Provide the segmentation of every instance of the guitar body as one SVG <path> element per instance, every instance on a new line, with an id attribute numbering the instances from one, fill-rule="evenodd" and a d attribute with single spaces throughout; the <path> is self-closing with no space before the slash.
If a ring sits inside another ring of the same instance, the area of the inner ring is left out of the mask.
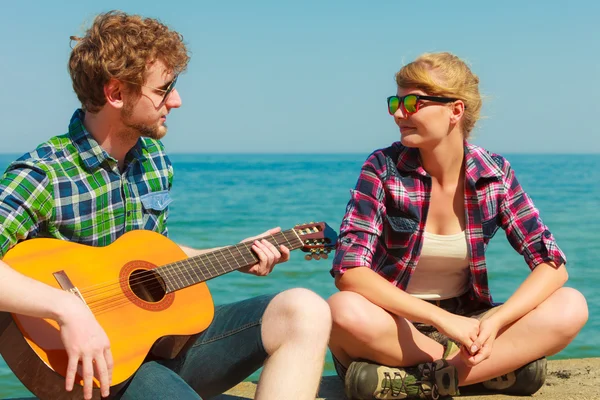
<path id="1" fill-rule="evenodd" d="M 21 242 L 7 253 L 3 260 L 13 268 L 21 273 L 51 286 L 71 291 L 83 299 L 107 334 L 110 341 L 114 364 L 112 386 L 125 384 L 140 366 L 157 340 L 166 336 L 175 335 L 183 340 L 162 343 L 175 344 L 162 353 L 167 357 L 174 357 L 188 337 L 207 329 L 214 315 L 213 300 L 204 282 L 168 293 L 162 280 L 149 271 L 157 267 L 187 259 L 186 255 L 174 242 L 155 232 L 139 230 L 127 233 L 109 246 L 97 248 L 54 239 L 34 239 Z M 0 320 L 0 351 L 8 365 L 29 390 L 42 399 L 61 399 L 82 398 L 82 387 L 77 384 L 73 392 L 65 392 L 64 385 L 68 358 L 60 337 L 60 331 L 55 321 L 14 314 L 5 314 Z M 99 390 L 94 389 L 94 398 L 99 398 Z M 76 382 L 83 383 L 78 375 Z"/>
<path id="2" fill-rule="evenodd" d="M 188 258 L 178 245 L 162 235 L 151 231 L 138 230 L 126 233 L 109 246 L 99 248 L 48 238 L 40 238 L 23 241 L 8 251 L 2 260 L 14 269 L 29 277 L 78 296 L 90 309 L 108 336 L 114 361 L 111 391 L 112 396 L 131 378 L 151 351 L 151 358 L 173 358 L 187 345 L 192 343 L 189 337 L 205 330 L 214 318 L 214 305 L 205 281 L 235 270 L 256 264 L 259 260 L 247 241 Z M 68 357 L 61 340 L 59 328 L 56 321 L 0 312 L 0 352 L 8 365 L 25 386 L 40 399 L 66 400 L 83 398 L 82 378 L 78 375 L 72 393 L 64 390 Z M 264 238 L 275 246 L 286 245 L 290 250 L 299 249 L 309 253 L 305 259 L 326 258 L 335 245 L 338 235 L 324 222 L 298 225 L 293 229 L 268 235 Z M 98 382 L 94 379 L 93 399 L 101 399 Z"/>

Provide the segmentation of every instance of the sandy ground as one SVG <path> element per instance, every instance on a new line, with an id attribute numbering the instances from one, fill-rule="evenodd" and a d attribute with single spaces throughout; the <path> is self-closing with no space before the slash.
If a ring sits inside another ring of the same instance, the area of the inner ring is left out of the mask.
<path id="1" fill-rule="evenodd" d="M 476 400 L 500 400 L 532 398 L 536 400 L 600 400 L 600 358 L 588 358 L 584 359 L 560 360 L 549 361 L 547 378 L 544 386 L 535 395 L 528 397 L 518 397 L 493 394 L 486 395 L 456 396 L 455 399 Z M 341 381 L 335 376 L 325 376 L 322 381 L 317 400 L 345 400 Z M 256 382 L 243 382 L 224 394 L 217 397 L 213 400 L 238 400 L 253 399 L 256 387 Z M 36 400 L 33 398 L 26 399 L 12 399 L 15 400 Z"/>
<path id="2" fill-rule="evenodd" d="M 550 360 L 548 366 L 548 374 L 545 385 L 535 394 L 529 398 L 540 400 L 600 400 L 600 358 L 588 358 L 586 359 L 560 360 Z M 318 399 L 329 400 L 344 400 L 342 384 L 339 378 L 332 376 L 323 377 Z M 253 399 L 256 386 L 255 382 L 244 382 L 230 390 L 225 394 L 217 397 L 216 400 L 232 400 Z M 524 399 L 519 397 L 500 395 L 489 395 L 479 396 L 457 396 L 456 399 L 463 398 L 467 400 L 489 400 Z"/>

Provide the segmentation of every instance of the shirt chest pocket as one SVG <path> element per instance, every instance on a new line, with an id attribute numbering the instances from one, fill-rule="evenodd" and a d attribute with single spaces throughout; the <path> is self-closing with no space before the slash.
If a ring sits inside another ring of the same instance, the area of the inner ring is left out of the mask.
<path id="1" fill-rule="evenodd" d="M 478 199 L 478 203 L 477 212 L 480 213 L 483 237 L 486 243 L 495 235 L 500 226 L 500 217 L 499 213 L 500 209 L 500 200 L 499 196 L 503 193 L 503 189 L 499 182 L 487 182 L 484 186 L 478 189 L 476 198 Z"/>
<path id="2" fill-rule="evenodd" d="M 143 214 L 142 229 L 156 231 L 161 223 L 162 215 L 166 213 L 168 205 L 173 201 L 168 190 L 163 190 L 165 191 L 151 192 L 140 197 L 140 202 L 141 200 Z"/>
<path id="3" fill-rule="evenodd" d="M 498 214 L 498 207 L 496 202 L 489 202 L 489 201 L 481 205 L 480 207 L 482 226 L 482 231 L 484 239 L 487 242 L 494 236 L 500 225 L 499 222 L 500 217 Z"/>
<path id="4" fill-rule="evenodd" d="M 418 228 L 418 222 L 409 216 L 405 215 L 391 215 L 387 214 L 385 217 L 387 223 L 383 235 L 386 247 L 391 250 L 396 249 L 406 249 L 410 244 L 412 239 Z"/>

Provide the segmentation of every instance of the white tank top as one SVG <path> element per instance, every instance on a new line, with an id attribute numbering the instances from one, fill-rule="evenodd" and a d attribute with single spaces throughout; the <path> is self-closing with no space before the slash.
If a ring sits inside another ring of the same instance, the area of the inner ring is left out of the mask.
<path id="1" fill-rule="evenodd" d="M 466 232 L 464 231 L 459 233 L 450 235 L 441 235 L 424 232 L 423 244 L 419 261 L 410 279 L 406 292 L 416 297 L 429 300 L 431 299 L 440 300 L 459 296 L 468 291 L 469 277 L 468 250 Z"/>

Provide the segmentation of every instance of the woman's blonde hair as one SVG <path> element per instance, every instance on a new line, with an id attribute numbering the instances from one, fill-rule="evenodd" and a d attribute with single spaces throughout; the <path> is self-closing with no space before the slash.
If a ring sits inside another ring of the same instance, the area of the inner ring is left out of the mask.
<path id="1" fill-rule="evenodd" d="M 141 91 L 140 85 L 144 84 L 147 66 L 158 60 L 162 61 L 168 69 L 177 75 L 186 69 L 189 59 L 182 35 L 172 30 L 157 20 L 136 15 L 131 15 L 118 11 L 112 11 L 98 15 L 83 38 L 71 37 L 76 43 L 72 50 L 68 66 L 74 90 L 85 110 L 94 113 L 100 111 L 106 102 L 103 86 L 112 78 L 139 84 L 130 86 L 134 94 Z"/>
<path id="2" fill-rule="evenodd" d="M 482 100 L 479 90 L 479 79 L 461 59 L 447 51 L 439 53 L 425 53 L 412 62 L 402 67 L 396 74 L 396 82 L 399 88 L 415 88 L 423 91 L 429 95 L 456 98 L 462 100 L 465 105 L 465 110 L 461 121 L 464 137 L 468 138 L 476 123 L 479 118 L 482 104 Z"/>

